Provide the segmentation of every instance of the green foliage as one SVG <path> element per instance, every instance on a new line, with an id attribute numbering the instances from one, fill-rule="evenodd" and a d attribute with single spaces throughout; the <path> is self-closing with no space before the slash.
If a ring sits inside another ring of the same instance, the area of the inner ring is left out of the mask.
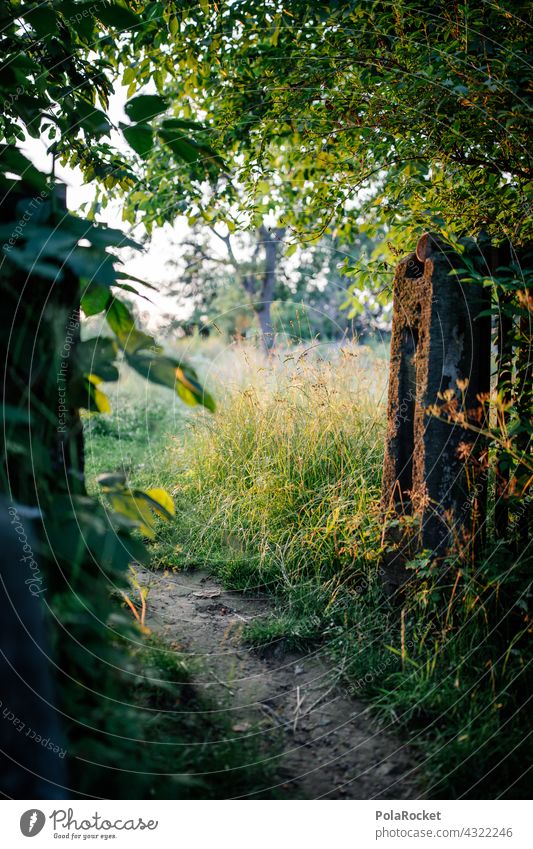
<path id="1" fill-rule="evenodd" d="M 141 6 L 134 12 L 124 3 L 92 4 L 53 0 L 43 3 L 5 3 L 0 11 L 4 68 L 0 81 L 4 112 L 0 122 L 0 232 L 4 301 L 0 335 L 5 370 L 4 391 L 9 414 L 3 436 L 1 490 L 38 517 L 37 528 L 41 568 L 46 577 L 56 675 L 57 707 L 63 714 L 70 759 L 69 785 L 74 793 L 95 792 L 121 796 L 176 793 L 171 783 L 150 778 L 142 742 L 149 734 L 148 714 L 141 712 L 151 687 L 155 697 L 161 685 L 136 688 L 137 673 L 129 648 L 140 635 L 119 612 L 119 602 L 110 596 L 110 588 L 125 586 L 129 564 L 146 560 L 146 550 L 132 530 L 152 535 L 155 517 L 169 519 L 173 513 L 172 499 L 159 487 L 131 488 L 123 474 L 105 478 L 107 496 L 114 508 L 111 512 L 85 492 L 81 410 L 109 412 L 110 404 L 100 385 L 118 378 L 117 359 L 122 359 L 176 392 L 187 403 L 215 407 L 188 364 L 163 357 L 153 338 L 139 330 L 117 291 L 138 292 L 110 249 L 136 245 L 121 232 L 70 215 L 54 179 L 39 172 L 16 146 L 30 137 L 45 138 L 55 159 L 81 168 L 87 180 L 97 179 L 108 188 L 131 189 L 136 179 L 134 169 L 106 140 L 113 128 L 105 112 L 123 50 L 131 57 L 131 33 L 110 38 L 108 34 L 135 25 L 138 49 L 136 60 L 146 59 L 138 79 L 155 68 L 147 54 Z M 115 337 L 80 342 L 80 305 L 86 315 L 104 314 Z M 154 765 L 169 773 L 180 765 L 162 757 Z M 191 736 L 178 722 L 178 746 Z M 117 763 L 127 781 L 117 780 Z M 158 22 L 143 21 L 152 32 Z M 129 691 L 132 700 L 125 705 L 124 694 Z"/>
<path id="2" fill-rule="evenodd" d="M 82 221 L 60 209 L 53 193 L 35 204 L 24 183 L 18 183 L 15 204 L 2 208 L 4 296 L 5 313 L 0 330 L 6 370 L 5 400 L 13 412 L 27 415 L 11 415 L 5 435 L 2 487 L 18 505 L 38 507 L 41 564 L 49 590 L 48 605 L 58 625 L 51 633 L 57 666 L 58 707 L 66 717 L 65 733 L 72 759 L 69 780 L 75 792 L 84 792 L 86 779 L 96 781 L 92 768 L 82 775 L 77 765 L 90 758 L 106 778 L 97 781 L 108 795 L 147 794 L 152 783 L 140 780 L 127 788 L 109 780 L 108 766 L 122 760 L 126 772 L 138 770 L 144 752 L 137 742 L 147 734 L 146 717 L 138 716 L 145 693 L 133 698 L 132 706 L 123 706 L 123 693 L 131 687 L 132 665 L 126 649 L 131 636 L 108 588 L 124 586 L 130 562 L 145 562 L 148 554 L 133 530 L 148 538 L 154 535 L 155 519 L 171 519 L 174 513 L 172 498 L 157 485 L 146 489 L 129 487 L 123 472 L 105 477 L 102 481 L 112 512 L 86 494 L 79 410 L 109 411 L 110 405 L 99 384 L 119 377 L 115 362 L 119 352 L 134 368 L 142 358 L 142 375 L 173 389 L 188 403 L 203 403 L 213 409 L 213 401 L 203 390 L 190 366 L 162 355 L 151 337 L 137 329 L 129 309 L 113 295 L 111 287 L 125 279 L 107 248 L 119 244 L 123 234 Z M 81 297 L 95 284 L 106 297 L 89 300 L 88 313 L 104 311 L 115 338 L 79 339 Z M 28 226 L 17 229 L 18 216 L 36 206 Z"/>
<path id="3" fill-rule="evenodd" d="M 530 50 L 531 8 L 525 2 L 468 3 L 449 13 L 437 1 L 425 6 L 423 15 L 415 1 L 381 5 L 364 0 L 266 5 L 256 0 L 235 0 L 169 13 L 176 39 L 170 45 L 174 72 L 163 90 L 173 116 L 184 124 L 201 112 L 211 148 L 225 159 L 225 168 L 213 174 L 208 188 L 185 175 L 183 206 L 168 175 L 174 164 L 166 147 L 154 147 L 148 159 L 143 190 L 127 199 L 130 221 L 138 214 L 162 222 L 186 211 L 190 221 L 226 222 L 231 231 L 260 225 L 268 214 L 287 230 L 290 247 L 330 232 L 347 240 L 363 233 L 382 241 L 371 256 L 350 263 L 354 280 L 345 303 L 354 319 L 365 304 L 359 293 L 370 288 L 381 306 L 389 300 L 392 264 L 428 230 L 449 241 L 485 230 L 496 243 L 506 239 L 521 247 L 532 240 L 530 205 L 532 166 L 529 146 L 531 103 L 528 61 Z"/>
<path id="4" fill-rule="evenodd" d="M 176 117 L 185 120 L 201 109 L 215 149 L 224 156 L 233 179 L 219 181 L 204 210 L 210 217 L 227 206 L 238 187 L 245 187 L 251 202 L 246 212 L 254 220 L 278 204 L 286 222 L 322 231 L 332 222 L 357 229 L 362 219 L 350 211 L 350 201 L 359 195 L 366 210 L 366 226 L 383 224 L 406 237 L 416 228 L 471 233 L 485 227 L 498 238 L 509 237 L 524 244 L 531 235 L 525 192 L 530 182 L 528 65 L 530 8 L 526 3 L 468 4 L 448 15 L 439 3 L 430 3 L 422 16 L 418 4 L 406 0 L 390 6 L 361 1 L 321 3 L 317 8 L 304 3 L 268 6 L 255 0 L 239 0 L 175 11 L 176 40 L 170 46 L 174 72 L 164 92 Z M 155 150 L 152 176 L 161 177 L 169 162 Z M 229 218 L 244 217 L 242 208 Z"/>
<path id="5" fill-rule="evenodd" d="M 532 561 L 527 552 L 521 553 L 509 566 L 509 553 L 502 544 L 489 546 L 483 559 L 474 566 L 457 558 L 450 559 L 445 580 L 436 569 L 413 564 L 413 575 L 403 613 L 402 673 L 391 676 L 382 689 L 378 705 L 386 716 L 393 710 L 411 724 L 430 729 L 430 795 L 463 794 L 473 797 L 497 794 L 520 796 L 527 792 L 520 764 L 531 757 L 531 742 L 523 727 L 523 715 L 531 682 L 531 658 L 527 609 L 529 589 L 526 577 Z"/>
<path id="6" fill-rule="evenodd" d="M 199 413 L 177 402 L 172 409 L 168 402 L 168 392 L 152 384 L 148 393 L 144 380 L 140 376 L 131 373 L 121 376 L 118 386 L 111 392 L 112 411 L 107 414 L 84 414 L 85 460 L 88 492 L 107 505 L 105 496 L 96 478 L 105 472 L 116 472 L 126 477 L 130 487 L 144 490 L 162 486 L 171 491 L 174 482 L 161 465 L 161 459 L 165 454 L 168 440 L 181 436 L 187 426 L 189 417 L 193 418 Z M 159 537 L 164 526 L 164 522 L 156 522 Z"/>
<path id="7" fill-rule="evenodd" d="M 139 95 L 126 103 L 125 107 L 125 111 L 128 117 L 134 122 L 138 123 L 153 119 L 155 116 L 160 114 L 168 109 L 168 103 L 164 98 L 158 95 Z"/>
<path id="8" fill-rule="evenodd" d="M 39 513 L 43 563 L 49 579 L 49 606 L 62 628 L 54 632 L 60 704 L 66 716 L 76 791 L 123 795 L 176 794 L 173 784 L 144 776 L 147 716 L 155 710 L 162 744 L 170 733 L 164 713 L 176 696 L 172 682 L 139 684 L 134 660 L 146 664 L 146 644 L 133 659 L 124 644 L 138 635 L 119 613 L 108 587 L 123 586 L 129 563 L 146 555 L 132 528 L 152 536 L 156 518 L 173 512 L 159 486 L 127 486 L 122 470 L 105 479 L 107 495 L 118 511 L 111 514 L 85 492 L 80 410 L 109 411 L 101 383 L 116 379 L 119 360 L 190 403 L 215 409 L 191 365 L 165 353 L 140 329 L 117 293 L 137 291 L 109 249 L 131 243 L 119 233 L 65 213 L 52 184 L 17 147 L 29 137 L 46 139 L 50 153 L 100 185 L 104 205 L 113 192 L 126 196 L 124 220 L 144 219 L 147 229 L 185 212 L 191 221 L 226 222 L 229 230 L 261 226 L 269 212 L 297 241 L 331 232 L 348 244 L 363 227 L 372 238 L 386 230 L 393 248 L 370 261 L 386 262 L 421 228 L 436 231 L 449 242 L 484 228 L 494 240 L 524 247 L 532 238 L 527 192 L 531 186 L 527 64 L 530 10 L 524 3 L 468 4 L 443 12 L 441 4 L 418 5 L 407 0 L 391 5 L 358 1 L 267 5 L 250 0 L 195 4 L 111 2 L 90 5 L 66 0 L 9 3 L 0 8 L 4 64 L 0 84 L 4 112 L 0 120 L 0 233 L 5 310 L 0 328 L 5 373 L 6 419 L 2 490 Z M 437 583 L 419 561 L 401 632 L 377 606 L 373 573 L 380 543 L 377 508 L 380 450 L 366 434 L 379 432 L 354 404 L 354 389 L 326 380 L 323 362 L 312 384 L 303 376 L 300 355 L 292 351 L 293 372 L 270 398 L 248 390 L 229 403 L 214 425 L 201 421 L 183 456 L 175 458 L 185 476 L 178 491 L 180 561 L 213 560 L 233 586 L 273 585 L 291 606 L 272 628 L 283 639 L 314 640 L 321 627 L 356 690 L 362 677 L 385 715 L 427 725 L 437 793 L 478 792 L 472 765 L 504 793 L 523 753 L 505 748 L 520 739 L 521 682 L 526 668 L 523 561 L 505 575 L 508 539 L 473 573 L 451 563 L 452 585 Z M 504 341 L 518 341 L 498 362 L 502 414 L 489 436 L 500 448 L 498 472 L 522 497 L 530 481 L 530 281 L 508 266 L 494 283 Z M 79 343 L 79 304 L 86 316 L 105 315 L 114 337 Z M 114 80 L 128 85 L 127 123 L 115 129 L 106 113 Z M 120 129 L 134 152 L 126 158 L 111 145 L 111 130 Z M 188 696 L 183 667 L 173 659 L 162 662 Z M 177 726 L 178 745 L 190 737 L 186 722 Z M 147 715 L 122 703 L 127 691 Z M 137 93 L 149 81 L 157 93 Z M 191 771 L 186 756 L 177 769 Z M 174 771 L 156 758 L 162 773 Z"/>
<path id="9" fill-rule="evenodd" d="M 175 644 L 166 643 L 153 635 L 145 638 L 123 613 L 115 615 L 112 623 L 116 633 L 114 655 L 103 659 L 114 664 L 115 687 L 107 696 L 115 699 L 114 709 L 87 693 L 67 706 L 73 719 L 79 711 L 92 726 L 92 734 L 76 742 L 76 749 L 82 765 L 76 776 L 76 793 L 94 795 L 94 789 L 107 798 L 206 799 L 231 798 L 254 792 L 267 796 L 275 795 L 275 791 L 264 793 L 263 788 L 274 782 L 269 762 L 265 762 L 253 736 L 234 735 L 229 721 L 215 704 L 196 688 L 194 682 L 198 675 L 196 663 Z"/>
<path id="10" fill-rule="evenodd" d="M 101 474 L 98 481 L 114 511 L 130 520 L 132 527 L 138 528 L 144 536 L 151 539 L 155 538 L 154 520 L 158 517 L 170 522 L 176 514 L 172 499 L 164 489 L 154 488 L 148 490 L 132 489 L 127 483 L 126 476 L 120 472 Z"/>
<path id="11" fill-rule="evenodd" d="M 451 424 L 457 423 L 485 440 L 481 459 L 467 457 L 467 472 L 493 481 L 495 488 L 494 524 L 496 535 L 505 538 L 518 553 L 527 540 L 531 521 L 531 485 L 533 481 L 532 428 L 533 398 L 533 335 L 532 330 L 533 302 L 531 298 L 533 279 L 532 254 L 530 248 L 517 253 L 505 245 L 506 265 L 500 260 L 492 270 L 486 263 L 475 262 L 465 253 L 461 259 L 463 266 L 452 273 L 464 275 L 465 283 L 474 286 L 491 288 L 490 314 L 495 316 L 494 329 L 496 377 L 490 393 L 479 399 L 480 405 L 475 417 L 466 408 L 465 391 L 468 381 L 456 397 L 444 397 L 430 407 L 432 414 Z"/>
<path id="12" fill-rule="evenodd" d="M 17 0 L 4 5 L 0 11 L 4 65 L 0 83 L 0 95 L 4 106 L 0 124 L 1 163 L 5 169 L 24 176 L 25 182 L 36 188 L 44 188 L 45 179 L 15 146 L 29 136 L 43 139 L 51 153 L 64 164 L 80 167 L 87 181 L 95 180 L 109 191 L 127 192 L 131 198 L 141 176 L 136 157 L 123 157 L 110 142 L 112 130 L 121 131 L 141 160 L 149 154 L 156 142 L 166 141 L 151 126 L 151 119 L 164 112 L 167 102 L 162 92 L 166 78 L 172 73 L 173 63 L 168 47 L 173 38 L 171 30 L 160 22 L 169 22 L 169 7 L 163 3 L 99 3 L 91 5 L 73 0 L 48 0 L 38 3 L 22 3 Z M 210 149 L 205 133 L 198 134 L 199 125 L 192 121 L 177 127 L 163 120 L 160 133 L 170 133 L 168 152 L 187 165 L 187 180 L 213 178 L 222 166 L 222 159 Z M 126 112 L 132 123 L 114 127 L 106 114 L 113 88 L 121 74 L 129 89 L 129 97 L 145 84 L 155 82 L 160 94 L 135 96 L 127 105 Z M 174 183 L 174 193 L 184 199 L 188 194 Z M 2 178 L 2 193 L 9 187 Z"/>
<path id="13" fill-rule="evenodd" d="M 388 330 L 388 315 L 390 308 L 384 297 L 374 296 L 369 289 L 359 299 L 357 315 L 349 316 L 343 309 L 351 279 L 344 272 L 348 260 L 355 262 L 365 249 L 371 249 L 373 243 L 365 236 L 346 243 L 327 234 L 316 243 L 308 246 L 288 245 L 284 239 L 280 240 L 271 306 L 272 329 L 277 343 L 309 339 L 339 339 L 346 335 L 369 336 L 380 330 Z M 264 262 L 259 249 L 260 237 L 258 233 L 222 233 L 204 224 L 196 224 L 180 247 L 183 253 L 177 268 L 177 279 L 168 291 L 183 309 L 193 310 L 187 320 L 188 329 L 199 328 L 202 333 L 221 334 L 228 339 L 250 337 L 258 333 L 257 305 L 262 303 L 261 284 Z M 180 323 L 170 314 L 164 318 L 171 338 Z M 217 251 L 215 235 L 224 243 L 223 253 Z"/>

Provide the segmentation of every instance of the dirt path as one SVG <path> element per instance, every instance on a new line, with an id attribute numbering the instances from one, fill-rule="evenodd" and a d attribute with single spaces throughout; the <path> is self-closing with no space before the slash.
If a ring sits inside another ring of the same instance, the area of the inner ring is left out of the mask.
<path id="1" fill-rule="evenodd" d="M 204 674 L 195 683 L 206 690 L 222 710 L 232 712 L 231 726 L 236 734 L 261 734 L 262 748 L 268 753 L 269 734 L 278 744 L 281 736 L 282 752 L 277 757 L 276 770 L 280 776 L 281 794 L 299 798 L 348 798 L 357 799 L 418 798 L 419 792 L 412 754 L 398 738 L 382 732 L 369 716 L 367 706 L 344 695 L 337 684 L 338 672 L 315 652 L 304 654 L 273 652 L 263 657 L 241 641 L 242 628 L 254 618 L 268 615 L 270 607 L 267 597 L 253 597 L 225 590 L 218 581 L 203 571 L 170 575 L 141 571 L 138 576 L 142 584 L 149 585 L 147 625 L 168 640 L 177 641 L 199 659 Z"/>

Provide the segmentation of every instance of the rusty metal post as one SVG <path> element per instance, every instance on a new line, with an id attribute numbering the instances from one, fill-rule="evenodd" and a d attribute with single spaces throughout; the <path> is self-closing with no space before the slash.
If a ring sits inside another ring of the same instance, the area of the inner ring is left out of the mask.
<path id="1" fill-rule="evenodd" d="M 388 427 L 386 439 L 381 508 L 385 517 L 384 540 L 388 548 L 382 566 L 385 589 L 390 594 L 404 584 L 408 576 L 404 564 L 417 552 L 430 549 L 440 559 L 457 546 L 473 545 L 473 538 L 483 533 L 486 505 L 486 472 L 473 481 L 471 465 L 468 475 L 464 457 L 472 457 L 482 449 L 483 439 L 471 431 L 428 414 L 427 409 L 438 402 L 439 394 L 452 393 L 470 412 L 481 407 L 477 396 L 490 390 L 490 316 L 479 316 L 490 307 L 490 296 L 487 291 L 450 273 L 465 264 L 460 256 L 433 237 L 425 235 L 420 240 L 415 251 L 400 262 L 395 275 L 388 406 Z M 472 255 L 480 254 L 476 243 L 470 242 L 464 247 Z"/>

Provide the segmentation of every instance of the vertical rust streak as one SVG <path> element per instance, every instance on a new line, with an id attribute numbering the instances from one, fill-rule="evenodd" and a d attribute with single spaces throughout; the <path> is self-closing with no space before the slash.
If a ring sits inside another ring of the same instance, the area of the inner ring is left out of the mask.
<path id="1" fill-rule="evenodd" d="M 520 317 L 519 333 L 520 343 L 517 361 L 516 399 L 520 421 L 525 422 L 530 421 L 533 410 L 533 342 L 532 323 L 533 315 L 530 311 Z M 532 513 L 530 500 L 525 496 L 518 522 L 518 542 L 525 549 L 529 542 L 532 520 Z M 525 428 L 518 436 L 517 443 L 519 449 L 522 454 L 532 456 L 533 452 L 533 441 L 531 436 Z M 522 478 L 527 480 L 529 475 L 527 470 L 523 464 L 517 469 L 516 475 L 521 488 L 523 486 Z M 533 302 L 533 290 L 529 287 L 525 293 L 524 303 L 528 305 Z"/>
<path id="2" fill-rule="evenodd" d="M 497 410 L 497 423 L 502 436 L 507 432 L 509 419 L 509 415 L 505 408 L 511 400 L 512 394 L 513 368 L 512 319 L 507 310 L 510 305 L 510 297 L 508 293 L 500 292 L 498 300 L 499 309 L 497 331 L 497 391 L 499 400 Z M 508 533 L 509 515 L 508 502 L 510 475 L 509 458 L 501 450 L 496 467 L 494 520 L 496 535 L 500 538 L 504 538 Z"/>

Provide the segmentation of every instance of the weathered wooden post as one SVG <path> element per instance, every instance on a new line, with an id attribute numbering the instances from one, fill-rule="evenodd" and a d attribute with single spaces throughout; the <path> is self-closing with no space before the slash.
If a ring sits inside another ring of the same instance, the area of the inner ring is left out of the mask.
<path id="1" fill-rule="evenodd" d="M 59 432 L 59 409 L 56 420 L 50 401 L 57 397 L 57 338 L 64 334 L 72 305 L 79 302 L 79 280 L 71 279 L 69 289 L 62 283 L 39 274 L 39 254 L 30 273 L 23 269 L 4 275 L 0 350 L 3 369 L 3 464 L 0 491 L 0 543 L 3 556 L 0 571 L 0 601 L 2 612 L 0 628 L 0 678 L 2 682 L 2 723 L 0 729 L 0 789 L 9 798 L 68 798 L 68 780 L 64 742 L 64 720 L 58 700 L 58 671 L 50 628 L 51 619 L 49 598 L 57 589 L 59 568 L 46 547 L 42 521 L 51 478 L 59 492 L 62 476 L 65 481 L 63 492 L 72 492 L 77 483 L 74 474 L 66 482 L 68 467 L 57 459 L 74 453 L 65 451 L 66 438 Z M 53 221 L 54 204 L 62 216 L 66 211 L 65 187 L 58 186 L 34 196 L 25 184 L 0 197 L 0 222 L 10 235 L 1 247 L 3 259 L 24 237 L 25 229 L 33 221 Z M 48 480 L 41 470 L 50 470 Z"/>
<path id="2" fill-rule="evenodd" d="M 388 417 L 382 493 L 382 507 L 385 519 L 384 537 L 388 550 L 381 567 L 386 593 L 391 594 L 405 583 L 408 575 L 404 564 L 418 551 L 429 549 L 440 559 L 457 545 L 474 544 L 474 539 L 483 533 L 486 498 L 486 474 L 478 474 L 475 482 L 467 477 L 465 458 L 481 451 L 483 440 L 476 433 L 428 414 L 428 406 L 438 403 L 439 395 L 452 393 L 460 400 L 463 410 L 480 410 L 479 394 L 489 392 L 490 370 L 490 316 L 479 316 L 490 307 L 490 294 L 479 286 L 461 280 L 461 276 L 449 273 L 465 264 L 460 256 L 431 235 L 424 235 L 419 242 L 415 251 L 400 262 L 395 275 L 388 406 Z M 469 255 L 481 256 L 479 247 L 472 241 L 464 246 Z"/>

